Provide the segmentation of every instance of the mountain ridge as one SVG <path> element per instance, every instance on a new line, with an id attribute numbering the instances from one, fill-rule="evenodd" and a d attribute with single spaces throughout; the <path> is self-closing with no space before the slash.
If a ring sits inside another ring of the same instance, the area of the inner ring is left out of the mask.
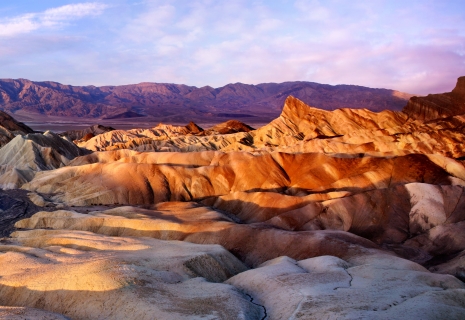
<path id="1" fill-rule="evenodd" d="M 239 83 L 230 84 L 217 88 L 206 86 L 200 88 L 181 84 L 155 83 L 142 82 L 144 83 L 118 86 L 72 86 L 49 81 L 36 82 L 25 79 L 0 79 L 0 109 L 13 114 L 24 113 L 51 116 L 93 118 L 107 118 L 124 114 L 138 114 L 168 122 L 185 122 L 202 120 L 213 121 L 226 117 L 240 119 L 246 115 L 254 121 L 270 121 L 279 115 L 282 106 L 287 96 L 292 95 L 306 103 L 325 110 L 334 110 L 342 107 L 357 108 L 364 108 L 374 111 L 380 111 L 384 109 L 401 110 L 412 95 L 389 89 L 377 89 L 351 85 L 338 85 L 334 86 L 302 81 L 251 85 Z"/>

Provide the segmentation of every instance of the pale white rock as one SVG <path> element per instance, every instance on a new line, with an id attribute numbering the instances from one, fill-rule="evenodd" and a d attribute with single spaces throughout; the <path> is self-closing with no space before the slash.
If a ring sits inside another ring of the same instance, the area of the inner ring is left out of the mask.
<path id="1" fill-rule="evenodd" d="M 400 258 L 384 255 L 382 259 L 377 255 L 365 255 L 362 260 L 348 262 L 335 257 L 322 256 L 299 261 L 284 257 L 274 259 L 263 264 L 258 268 L 241 273 L 226 281 L 254 298 L 254 302 L 265 307 L 269 319 L 446 319 L 463 319 L 465 315 L 465 285 L 453 276 L 434 274 L 408 260 L 405 264 Z"/>
<path id="2" fill-rule="evenodd" d="M 21 187 L 23 184 L 31 180 L 34 176 L 35 172 L 54 169 L 67 165 L 72 159 L 84 153 L 77 146 L 70 142 L 51 132 L 48 131 L 43 134 L 37 133 L 17 136 L 0 149 L 0 188 L 7 189 L 13 189 Z"/>
<path id="3" fill-rule="evenodd" d="M 410 219 L 410 232 L 414 234 L 422 233 L 438 225 L 442 224 L 446 221 L 447 217 L 444 206 L 444 196 L 441 187 L 435 185 L 419 183 L 406 184 L 405 187 L 410 196 L 411 208 L 409 215 Z"/>

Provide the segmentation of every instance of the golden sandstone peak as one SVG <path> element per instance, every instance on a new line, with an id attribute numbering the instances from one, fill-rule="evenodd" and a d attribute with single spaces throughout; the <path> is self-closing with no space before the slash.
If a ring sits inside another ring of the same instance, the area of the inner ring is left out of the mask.
<path id="1" fill-rule="evenodd" d="M 323 111 L 325 111 L 320 109 L 312 107 L 302 101 L 301 100 L 290 95 L 286 99 L 284 103 L 284 106 L 281 115 L 282 116 L 290 118 L 294 118 L 297 117 L 302 119 L 306 117 L 306 116 L 314 111 L 318 110 L 319 112 Z"/>

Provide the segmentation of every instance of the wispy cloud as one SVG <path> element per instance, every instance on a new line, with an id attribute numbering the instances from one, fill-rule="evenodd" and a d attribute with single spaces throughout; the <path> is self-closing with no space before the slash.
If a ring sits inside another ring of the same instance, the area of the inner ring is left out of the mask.
<path id="1" fill-rule="evenodd" d="M 0 37 L 10 37 L 31 32 L 43 28 L 57 27 L 68 23 L 73 20 L 79 19 L 88 16 L 100 15 L 108 6 L 104 4 L 95 2 L 85 3 L 72 4 L 46 10 L 42 12 L 25 14 L 0 20 Z"/>

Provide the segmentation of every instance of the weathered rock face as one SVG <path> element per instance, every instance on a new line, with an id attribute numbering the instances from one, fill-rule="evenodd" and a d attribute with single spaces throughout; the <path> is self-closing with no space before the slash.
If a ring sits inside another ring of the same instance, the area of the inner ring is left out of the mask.
<path id="1" fill-rule="evenodd" d="M 423 182 L 433 184 L 453 184 L 465 182 L 442 168 L 423 155 L 411 155 L 389 159 L 372 157 L 356 158 L 345 158 L 315 154 L 291 154 L 279 153 L 256 156 L 245 153 L 217 153 L 208 165 L 198 165 L 197 161 L 187 167 L 169 164 L 143 163 L 134 162 L 130 159 L 122 159 L 116 162 L 65 167 L 58 170 L 39 172 L 31 182 L 23 186 L 26 190 L 56 194 L 54 200 L 72 205 L 121 204 L 151 204 L 166 201 L 185 201 L 200 200 L 206 197 L 227 195 L 232 192 L 284 192 L 288 194 L 305 195 L 312 193 L 325 193 L 329 191 L 344 191 L 355 192 L 386 188 L 400 184 L 415 182 Z M 208 155 L 191 154 L 192 158 L 208 159 Z M 461 164 L 456 163 L 458 170 L 465 170 Z"/>
<path id="2" fill-rule="evenodd" d="M 255 269 L 244 272 L 226 281 L 251 295 L 256 303 L 266 306 L 267 316 L 271 319 L 320 319 L 333 318 L 356 319 L 439 319 L 447 315 L 447 318 L 458 319 L 465 317 L 465 285 L 455 277 L 432 274 L 420 266 L 395 257 L 380 257 L 373 255 L 362 259 L 344 260 L 329 256 L 323 256 L 297 261 L 284 257 L 278 258 L 267 262 Z"/>
<path id="3" fill-rule="evenodd" d="M 207 135 L 209 130 L 193 135 L 184 127 L 162 125 L 151 129 L 127 130 L 118 130 L 94 137 L 87 141 L 78 142 L 78 146 L 94 151 L 129 149 L 139 151 L 189 152 L 210 150 L 262 152 L 277 151 L 289 153 L 308 153 L 363 154 L 382 156 L 404 155 L 412 153 L 439 154 L 453 158 L 465 157 L 465 151 L 462 146 L 465 133 L 465 114 L 443 119 L 437 119 L 427 123 L 409 120 L 407 115 L 401 112 L 384 111 L 379 113 L 363 110 L 342 109 L 330 112 L 313 108 L 290 96 L 286 101 L 281 116 L 267 125 L 255 130 L 230 134 L 219 134 Z"/>
<path id="4" fill-rule="evenodd" d="M 45 209 L 35 205 L 28 197 L 27 192 L 23 190 L 0 190 L 0 237 L 7 237 L 14 229 L 14 224 L 19 220 L 30 217 L 35 213 L 39 211 L 43 211 Z"/>
<path id="5" fill-rule="evenodd" d="M 85 152 L 71 142 L 66 140 L 55 134 L 50 132 L 42 134 L 38 133 L 17 136 L 6 145 L 0 149 L 0 188 L 7 189 L 19 188 L 24 183 L 31 180 L 35 173 L 38 171 L 55 169 L 64 166 L 77 156 L 85 154 Z"/>
<path id="6" fill-rule="evenodd" d="M 94 125 L 90 127 L 85 129 L 79 130 L 73 130 L 64 132 L 59 135 L 66 137 L 71 141 L 78 140 L 82 139 L 87 136 L 88 138 L 83 140 L 87 141 L 94 136 L 107 132 L 115 130 L 114 128 L 100 125 Z"/>
<path id="7" fill-rule="evenodd" d="M 465 77 L 459 77 L 456 87 L 452 91 L 452 92 L 440 94 L 431 94 L 425 97 L 411 97 L 407 105 L 403 110 L 410 118 L 418 120 L 426 121 L 458 115 L 465 114 Z"/>
<path id="8" fill-rule="evenodd" d="M 7 305 L 24 306 L 43 308 L 66 315 L 73 319 L 151 319 L 155 317 L 165 319 L 190 319 L 194 316 L 201 318 L 240 319 L 261 319 L 261 308 L 251 303 L 248 298 L 233 287 L 222 283 L 226 279 L 247 269 L 238 259 L 218 245 L 197 245 L 186 242 L 163 241 L 152 239 L 101 236 L 90 232 L 79 232 L 44 230 L 33 230 L 22 232 L 14 232 L 9 242 L 0 245 L 1 256 L 0 303 Z"/>
<path id="9" fill-rule="evenodd" d="M 84 214 L 71 211 L 40 212 L 29 218 L 16 223 L 16 228 L 33 229 L 42 228 L 60 230 L 90 231 L 107 236 L 150 237 L 165 240 L 178 240 L 201 244 L 219 244 L 231 252 L 248 266 L 256 266 L 268 260 L 286 254 L 297 259 L 301 259 L 326 254 L 342 257 L 379 252 L 378 247 L 372 242 L 347 232 L 330 230 L 295 233 L 275 228 L 271 228 L 265 224 L 248 224 L 234 222 L 234 216 L 220 212 L 192 203 L 181 203 L 171 202 L 157 205 L 154 209 L 143 209 L 132 207 L 121 207 L 100 211 L 95 211 Z"/>
<path id="10" fill-rule="evenodd" d="M 252 127 L 240 121 L 234 120 L 231 120 L 224 122 L 214 126 L 202 132 L 201 135 L 211 135 L 230 134 L 240 132 L 249 132 L 255 129 L 252 128 Z"/>
<path id="11" fill-rule="evenodd" d="M 461 77 L 459 77 L 457 83 L 456 87 L 452 90 L 452 93 L 454 97 L 456 100 L 460 100 L 461 99 L 462 101 L 465 100 L 465 76 Z"/>
<path id="12" fill-rule="evenodd" d="M 344 231 L 319 231 L 291 232 L 269 227 L 262 223 L 236 223 L 225 214 L 196 204 L 170 202 L 158 205 L 152 209 L 122 207 L 83 214 L 71 211 L 39 212 L 30 218 L 18 222 L 15 226 L 31 230 L 15 232 L 9 242 L 0 246 L 2 265 L 11 265 L 14 259 L 16 270 L 28 267 L 27 277 L 30 289 L 13 285 L 14 281 L 26 277 L 21 272 L 10 275 L 9 269 L 0 271 L 0 303 L 11 303 L 8 297 L 16 296 L 15 304 L 42 307 L 76 318 L 93 318 L 102 314 L 117 318 L 127 316 L 126 307 L 138 296 L 138 317 L 145 318 L 146 313 L 171 311 L 170 318 L 182 318 L 193 313 L 194 309 L 203 314 L 214 314 L 222 318 L 262 318 L 266 315 L 272 319 L 290 318 L 294 315 L 307 319 L 318 319 L 327 315 L 352 319 L 367 318 L 379 319 L 420 316 L 427 319 L 440 319 L 446 314 L 452 319 L 461 319 L 465 314 L 465 285 L 453 276 L 429 273 L 424 267 L 381 250 L 371 242 Z M 188 243 L 219 243 L 255 269 L 246 271 L 244 266 L 220 247 L 200 246 Z M 222 285 L 185 279 L 201 276 L 211 282 L 222 281 L 237 288 L 244 294 L 253 298 L 253 305 L 236 291 Z M 70 300 L 84 302 L 88 307 L 78 309 L 64 303 L 55 302 Z M 56 280 L 47 282 L 47 291 L 39 285 L 51 277 Z M 41 257 L 54 261 L 52 269 Z M 160 294 L 160 287 L 171 294 Z M 165 239 L 158 242 L 147 237 Z M 211 300 L 214 295 L 225 298 Z M 57 285 L 61 290 L 49 290 Z M 285 254 L 295 259 L 280 257 Z"/>
<path id="13" fill-rule="evenodd" d="M 0 148 L 7 144 L 9 142 L 17 135 L 21 135 L 34 132 L 33 130 L 27 126 L 22 123 L 18 122 L 9 115 L 4 112 L 0 111 Z"/>

